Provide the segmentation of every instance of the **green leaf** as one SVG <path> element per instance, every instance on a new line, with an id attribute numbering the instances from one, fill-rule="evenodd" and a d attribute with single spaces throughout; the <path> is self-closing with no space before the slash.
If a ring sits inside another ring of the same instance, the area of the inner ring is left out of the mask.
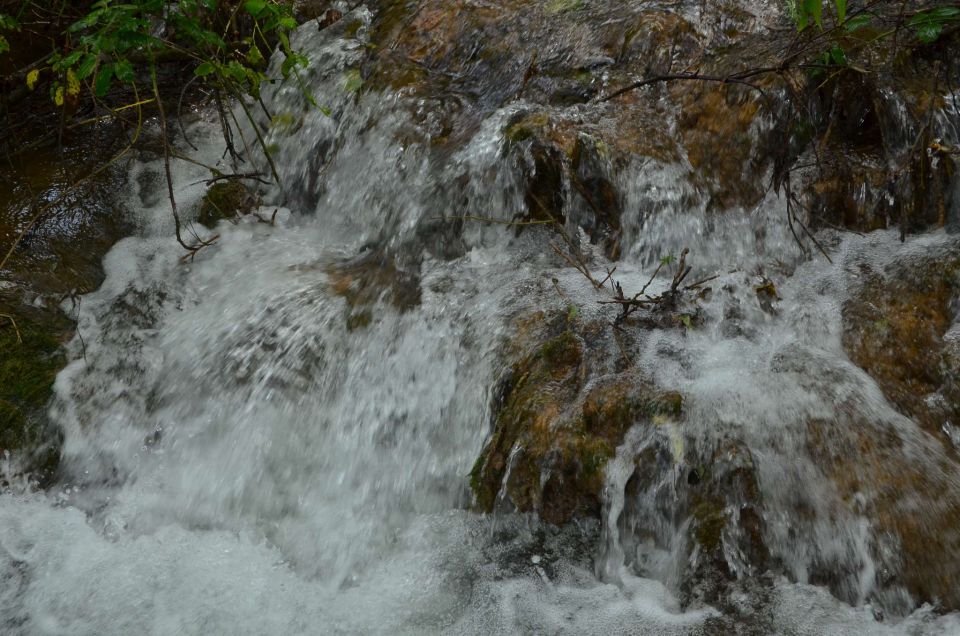
<path id="1" fill-rule="evenodd" d="M 845 23 L 844 27 L 847 32 L 854 32 L 867 26 L 871 23 L 873 16 L 869 14 L 861 14 L 853 17 Z"/>
<path id="2" fill-rule="evenodd" d="M 843 24 L 846 20 L 846 12 L 847 4 L 846 0 L 835 0 L 835 6 L 837 13 L 838 24 Z"/>
<path id="3" fill-rule="evenodd" d="M 60 61 L 58 65 L 58 69 L 63 69 L 68 68 L 74 65 L 80 58 L 84 52 L 83 50 L 75 50 Z"/>
<path id="4" fill-rule="evenodd" d="M 908 24 L 915 28 L 918 39 L 924 43 L 930 43 L 936 40 L 941 33 L 944 25 L 957 19 L 960 17 L 960 8 L 956 7 L 939 7 L 932 10 L 916 14 L 909 20 Z"/>
<path id="5" fill-rule="evenodd" d="M 292 30 L 296 28 L 297 24 L 295 19 L 288 16 L 286 16 L 279 19 L 278 23 L 280 27 L 288 30 Z"/>
<path id="6" fill-rule="evenodd" d="M 226 67 L 222 67 L 222 69 L 229 78 L 238 84 L 242 84 L 246 78 L 246 68 L 238 62 L 232 59 Z"/>
<path id="7" fill-rule="evenodd" d="M 99 17 L 103 14 L 104 10 L 103 8 L 92 11 L 80 20 L 71 25 L 68 30 L 74 32 L 89 28 L 97 24 Z"/>
<path id="8" fill-rule="evenodd" d="M 359 70 L 353 69 L 346 73 L 345 90 L 352 93 L 358 92 L 363 85 L 363 81 Z"/>
<path id="9" fill-rule="evenodd" d="M 660 259 L 660 263 L 662 266 L 666 266 L 671 264 L 675 261 L 675 257 L 672 255 L 668 255 Z"/>
<path id="10" fill-rule="evenodd" d="M 916 33 L 918 38 L 921 42 L 929 44 L 937 40 L 942 30 L 942 23 L 931 22 L 922 24 L 916 27 Z"/>
<path id="11" fill-rule="evenodd" d="M 267 6 L 267 0 L 245 0 L 244 5 L 245 10 L 254 17 L 258 17 Z"/>
<path id="12" fill-rule="evenodd" d="M 120 59 L 114 66 L 114 72 L 115 76 L 120 82 L 127 83 L 133 82 L 135 78 L 132 65 L 130 61 L 126 59 Z"/>
<path id="13" fill-rule="evenodd" d="M 20 25 L 18 21 L 14 17 L 4 14 L 0 14 L 0 29 L 5 30 L 19 30 Z"/>
<path id="14" fill-rule="evenodd" d="M 10 45 L 6 38 L 2 35 L 0 35 L 0 54 L 1 54 L 10 50 Z"/>
<path id="15" fill-rule="evenodd" d="M 252 65 L 257 65 L 261 64 L 265 61 L 263 56 L 258 47 L 254 43 L 250 48 L 246 56 L 246 61 Z"/>
<path id="16" fill-rule="evenodd" d="M 94 91 L 96 96 L 101 97 L 105 95 L 109 89 L 114 72 L 114 64 L 107 64 L 102 66 L 97 74 L 94 84 Z"/>
<path id="17" fill-rule="evenodd" d="M 815 24 L 822 29 L 822 22 L 823 0 L 804 0 L 805 4 L 806 4 L 809 15 L 813 17 Z"/>
<path id="18" fill-rule="evenodd" d="M 197 77 L 204 77 L 211 74 L 216 70 L 216 66 L 210 62 L 204 62 L 197 66 L 193 73 Z"/>
<path id="19" fill-rule="evenodd" d="M 847 62 L 844 50 L 839 46 L 834 46 L 830 51 L 829 58 L 832 63 L 838 66 L 846 66 Z"/>
<path id="20" fill-rule="evenodd" d="M 948 6 L 946 7 L 941 7 L 931 10 L 929 13 L 932 19 L 946 22 L 960 17 L 960 7 L 954 7 Z"/>
<path id="21" fill-rule="evenodd" d="M 78 79 L 84 79 L 90 75 L 94 69 L 99 58 L 96 54 L 88 53 L 78 67 L 76 73 Z"/>

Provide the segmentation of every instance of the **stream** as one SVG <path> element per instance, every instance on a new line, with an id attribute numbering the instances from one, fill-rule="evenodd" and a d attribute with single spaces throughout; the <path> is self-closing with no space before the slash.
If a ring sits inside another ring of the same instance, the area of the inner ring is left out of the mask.
<path id="1" fill-rule="evenodd" d="M 784 198 L 768 190 L 751 206 L 731 205 L 721 215 L 702 197 L 689 160 L 596 160 L 620 197 L 618 257 L 588 232 L 590 210 L 568 183 L 562 191 L 566 228 L 598 280 L 616 265 L 616 280 L 628 291 L 668 292 L 671 273 L 648 280 L 662 258 L 689 249 L 690 282 L 708 278 L 711 291 L 692 300 L 690 325 L 649 322 L 626 349 L 603 352 L 613 363 L 622 354 L 651 385 L 683 394 L 683 414 L 627 430 L 604 469 L 600 514 L 551 525 L 507 496 L 511 462 L 491 514 L 477 511 L 470 478 L 502 407 L 502 383 L 519 357 L 508 352 L 525 317 L 542 312 L 582 325 L 610 323 L 618 314 L 606 295 L 548 246 L 560 242 L 551 226 L 510 227 L 530 205 L 529 175 L 545 169 L 514 128 L 537 113 L 607 126 L 602 103 L 545 104 L 534 95 L 499 101 L 450 86 L 435 98 L 359 83 L 375 13 L 365 5 L 344 7 L 343 27 L 302 26 L 293 44 L 311 59 L 301 80 L 329 114 L 302 106 L 301 85 L 281 82 L 264 97 L 266 112 L 255 112 L 282 186 L 263 186 L 252 212 L 215 226 L 217 242 L 188 259 L 174 240 L 162 158 L 145 152 L 130 167 L 119 202 L 137 230 L 108 251 L 102 286 L 63 308 L 78 319 L 67 367 L 57 376 L 50 416 L 64 436 L 57 482 L 42 492 L 15 478 L 0 496 L 0 632 L 11 634 L 960 634 L 960 615 L 916 597 L 897 549 L 867 510 L 871 484 L 838 495 L 840 478 L 823 457 L 847 453 L 841 434 L 824 433 L 811 443 L 810 421 L 830 422 L 874 441 L 896 437 L 900 462 L 935 476 L 897 503 L 927 515 L 923 493 L 960 493 L 955 452 L 903 415 L 845 349 L 845 304 L 858 296 L 870 272 L 892 272 L 900 265 L 958 258 L 960 238 L 942 229 L 901 238 L 897 228 L 858 233 L 821 229 L 816 234 L 829 260 L 808 242 L 803 251 L 790 232 Z M 729 466 L 745 460 L 762 506 L 764 569 L 732 528 L 723 529 L 721 543 L 731 582 L 721 597 L 700 593 L 689 546 L 694 482 L 721 450 Z M 196 211 L 206 190 L 207 164 L 233 173 L 215 110 L 202 108 L 186 115 L 174 145 L 197 162 L 172 161 L 178 208 Z M 643 487 L 630 485 L 637 464 L 657 466 Z M 770 283 L 776 309 L 757 301 L 758 287 Z M 749 126 L 755 138 L 775 125 L 762 116 Z M 261 158 L 249 161 L 265 176 L 272 168 Z M 237 133 L 254 145 L 251 125 Z"/>

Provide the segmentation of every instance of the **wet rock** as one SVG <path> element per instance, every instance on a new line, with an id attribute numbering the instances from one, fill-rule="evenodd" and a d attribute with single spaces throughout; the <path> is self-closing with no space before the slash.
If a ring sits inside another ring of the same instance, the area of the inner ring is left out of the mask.
<path id="1" fill-rule="evenodd" d="M 807 192 L 815 213 L 811 220 L 814 227 L 831 225 L 863 231 L 886 228 L 895 223 L 899 215 L 888 189 L 888 177 L 886 165 L 882 158 L 868 152 L 846 156 L 838 153 L 825 161 L 824 176 L 812 182 Z"/>
<path id="2" fill-rule="evenodd" d="M 844 331 L 843 344 L 851 360 L 874 378 L 889 401 L 932 435 L 949 443 L 949 436 L 943 433 L 945 423 L 960 423 L 960 392 L 955 339 L 946 337 L 955 319 L 955 304 L 960 288 L 960 262 L 955 255 L 941 254 L 894 266 L 887 273 L 865 272 L 866 281 L 861 291 L 843 306 Z"/>
<path id="3" fill-rule="evenodd" d="M 331 0 L 297 0 L 293 4 L 293 15 L 300 23 L 321 18 L 326 14 L 331 4 L 333 4 Z"/>
<path id="4" fill-rule="evenodd" d="M 634 371 L 594 375 L 605 363 L 610 329 L 603 323 L 557 322 L 545 330 L 553 337 L 534 337 L 536 344 L 514 364 L 498 389 L 492 435 L 470 474 L 478 509 L 489 512 L 502 507 L 524 511 L 535 511 L 546 522 L 560 525 L 574 518 L 597 517 L 600 511 L 605 467 L 631 425 L 678 415 L 682 409 L 682 396 L 658 389 Z M 522 325 L 529 332 L 530 324 Z"/>
<path id="5" fill-rule="evenodd" d="M 420 305 L 421 293 L 418 263 L 402 264 L 395 256 L 375 250 L 356 258 L 327 265 L 325 269 L 331 291 L 346 300 L 346 322 L 348 329 L 353 330 L 366 327 L 374 320 L 377 302 L 386 302 L 398 311 L 406 312 Z"/>
<path id="6" fill-rule="evenodd" d="M 317 20 L 319 29 L 324 29 L 333 25 L 340 21 L 343 17 L 343 13 L 341 11 L 334 9 L 327 9 Z"/>
<path id="7" fill-rule="evenodd" d="M 692 470 L 698 474 L 694 484 L 688 479 L 689 522 L 687 534 L 690 552 L 687 570 L 682 578 L 681 593 L 685 604 L 717 603 L 728 594 L 728 583 L 765 572 L 771 566 L 771 558 L 764 536 L 766 527 L 754 460 L 748 448 L 741 443 L 730 442 L 718 447 L 707 460 Z"/>
<path id="8" fill-rule="evenodd" d="M 578 225 L 585 228 L 592 241 L 601 245 L 606 255 L 612 260 L 617 260 L 620 255 L 621 247 L 620 243 L 622 226 L 621 218 L 624 210 L 623 197 L 612 181 L 610 163 L 605 144 L 589 137 L 579 136 L 571 158 L 570 181 L 573 188 L 585 205 L 580 207 L 584 212 Z"/>
<path id="9" fill-rule="evenodd" d="M 957 293 L 960 288 L 960 262 L 953 253 L 933 253 L 913 261 L 895 264 L 883 273 L 866 269 L 862 290 L 843 306 L 844 329 L 843 344 L 851 360 L 870 374 L 891 404 L 918 427 L 898 429 L 880 421 L 868 421 L 856 415 L 841 421 L 811 421 L 807 429 L 811 456 L 818 457 L 850 512 L 868 518 L 874 526 L 874 556 L 882 566 L 878 582 L 881 591 L 903 586 L 915 603 L 932 602 L 946 609 L 960 609 L 960 597 L 955 578 L 960 568 L 960 464 L 948 426 L 960 420 L 960 391 L 958 387 L 957 347 L 952 336 Z M 822 578 L 842 598 L 851 596 L 834 573 Z"/>
<path id="10" fill-rule="evenodd" d="M 248 213 L 258 205 L 258 196 L 238 180 L 227 180 L 210 186 L 201 201 L 197 221 L 208 228 L 213 228 L 220 220 L 233 219 Z"/>
<path id="11" fill-rule="evenodd" d="M 64 312 L 64 307 L 76 306 L 78 295 L 95 290 L 103 279 L 101 260 L 110 246 L 130 229 L 122 211 L 114 204 L 114 197 L 124 180 L 109 170 L 80 187 L 68 188 L 79 173 L 89 172 L 126 141 L 113 126 L 105 125 L 92 133 L 65 135 L 63 148 L 58 151 L 39 150 L 22 153 L 0 166 L 0 242 L 9 247 L 35 213 L 37 200 L 54 202 L 53 207 L 24 236 L 0 273 L 0 457 L 12 457 L 10 467 L 15 475 L 27 475 L 42 486 L 48 484 L 57 470 L 61 438 L 46 416 L 55 377 L 68 361 L 63 346 L 74 334 L 75 324 Z"/>
<path id="12" fill-rule="evenodd" d="M 566 221 L 563 214 L 564 190 L 564 176 L 565 168 L 562 156 L 555 149 L 537 144 L 530 148 L 530 161 L 524 198 L 530 220 L 543 221 L 554 221 L 562 225 Z"/>
<path id="13" fill-rule="evenodd" d="M 759 133 L 755 121 L 760 113 L 762 96 L 748 87 L 699 83 L 692 86 L 686 85 L 676 89 L 683 92 L 683 105 L 678 124 L 686 154 L 701 186 L 710 196 L 708 208 L 715 211 L 723 211 L 736 206 L 750 207 L 757 204 L 765 192 L 765 184 L 755 176 L 764 172 L 763 162 L 770 159 L 759 152 L 760 144 Z"/>
<path id="14" fill-rule="evenodd" d="M 50 397 L 55 376 L 67 361 L 60 341 L 54 334 L 65 327 L 66 319 L 60 318 L 57 326 L 36 321 L 42 315 L 34 310 L 34 317 L 25 317 L 23 312 L 15 319 L 9 314 L 0 317 L 0 458 L 6 453 L 26 453 L 26 463 L 32 468 L 49 471 L 55 468 L 58 451 L 54 443 L 56 436 L 52 436 L 46 431 L 45 408 Z"/>
<path id="15" fill-rule="evenodd" d="M 947 610 L 960 609 L 960 593 L 956 586 L 956 573 L 960 567 L 960 471 L 955 456 L 949 456 L 933 443 L 926 445 L 882 423 L 853 419 L 841 421 L 810 421 L 807 441 L 812 453 L 835 484 L 847 513 L 871 520 L 874 539 L 872 554 L 878 566 L 876 595 L 900 612 L 907 612 L 926 601 Z M 857 593 L 844 578 L 856 573 L 843 573 L 827 562 L 815 575 L 813 582 L 829 586 L 838 597 L 854 602 Z M 899 586 L 909 593 L 913 603 L 906 604 L 895 595 Z"/>
<path id="16" fill-rule="evenodd" d="M 816 121 L 804 124 L 816 128 L 813 141 L 818 149 L 811 156 L 815 167 L 807 171 L 804 186 L 810 201 L 812 223 L 816 226 L 837 226 L 864 231 L 898 225 L 906 232 L 916 232 L 946 224 L 951 207 L 957 205 L 951 190 L 958 170 L 953 155 L 929 150 L 947 131 L 938 129 L 935 121 L 931 122 L 932 107 L 937 107 L 930 82 L 920 80 L 935 76 L 935 70 L 916 53 L 911 70 L 899 67 L 881 83 L 854 71 L 841 72 L 831 79 L 816 78 L 821 82 L 815 96 Z"/>

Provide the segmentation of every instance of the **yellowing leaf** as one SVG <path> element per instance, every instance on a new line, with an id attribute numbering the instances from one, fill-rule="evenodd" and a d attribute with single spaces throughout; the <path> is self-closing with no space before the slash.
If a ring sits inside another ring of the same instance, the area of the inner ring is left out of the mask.
<path id="1" fill-rule="evenodd" d="M 26 77 L 26 82 L 28 89 L 33 90 L 39 77 L 39 70 L 35 69 L 29 71 Z"/>
<path id="2" fill-rule="evenodd" d="M 62 106 L 64 103 L 64 90 L 62 86 L 56 88 L 54 96 L 54 103 L 58 106 Z"/>
<path id="3" fill-rule="evenodd" d="M 67 94 L 75 97 L 79 95 L 80 91 L 80 84 L 78 79 L 76 75 L 72 69 L 67 70 Z"/>

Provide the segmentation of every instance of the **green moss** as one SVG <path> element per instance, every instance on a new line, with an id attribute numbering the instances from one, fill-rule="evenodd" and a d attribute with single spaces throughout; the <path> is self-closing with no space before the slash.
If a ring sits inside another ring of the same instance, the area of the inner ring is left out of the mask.
<path id="1" fill-rule="evenodd" d="M 476 498 L 478 509 L 485 511 L 491 511 L 493 506 L 496 494 L 484 479 L 484 468 L 488 455 L 487 449 L 479 455 L 472 468 L 470 474 L 470 487 Z"/>
<path id="2" fill-rule="evenodd" d="M 45 406 L 51 395 L 56 373 L 66 364 L 60 341 L 34 323 L 22 320 L 17 323 L 21 341 L 9 321 L 0 327 L 0 449 L 21 448 L 28 444 L 34 434 L 30 426 L 31 421 Z"/>
<path id="3" fill-rule="evenodd" d="M 564 375 L 569 371 L 569 367 L 579 364 L 582 357 L 582 349 L 579 339 L 571 331 L 567 331 L 546 343 L 536 352 L 536 358 L 548 365 L 549 369 L 554 375 L 559 374 Z"/>
<path id="4" fill-rule="evenodd" d="M 284 135 L 289 135 L 297 131 L 300 127 L 301 122 L 296 116 L 289 112 L 284 112 L 273 116 L 270 125 L 271 131 Z"/>
<path id="5" fill-rule="evenodd" d="M 242 214 L 248 213 L 254 206 L 255 198 L 248 188 L 238 181 L 232 180 L 212 185 L 202 199 L 197 221 L 207 227 L 212 228 L 222 219 L 230 219 Z"/>
<path id="6" fill-rule="evenodd" d="M 506 138 L 513 143 L 519 143 L 535 136 L 538 130 L 546 126 L 549 122 L 549 116 L 545 113 L 534 113 L 509 126 L 505 133 Z"/>
<path id="7" fill-rule="evenodd" d="M 606 440 L 594 438 L 585 438 L 582 447 L 578 449 L 578 454 L 582 459 L 583 472 L 586 479 L 602 478 L 605 467 L 608 462 L 615 455 L 615 450 Z"/>
<path id="8" fill-rule="evenodd" d="M 546 6 L 546 11 L 551 14 L 558 14 L 577 10 L 583 7 L 583 0 L 550 0 Z"/>
<path id="9" fill-rule="evenodd" d="M 722 531 L 727 522 L 727 515 L 722 506 L 712 502 L 701 502 L 693 509 L 694 529 L 693 535 L 696 541 L 706 550 L 712 552 L 719 548 L 722 540 Z"/>
<path id="10" fill-rule="evenodd" d="M 358 92 L 363 87 L 363 79 L 359 70 L 360 69 L 351 69 L 345 73 L 344 80 L 344 87 L 347 92 L 354 93 Z"/>
<path id="11" fill-rule="evenodd" d="M 344 30 L 345 37 L 351 38 L 355 37 L 360 29 L 363 25 L 363 22 L 360 20 L 354 20 L 347 25 Z"/>
<path id="12" fill-rule="evenodd" d="M 650 403 L 651 409 L 651 414 L 668 415 L 677 416 L 681 415 L 683 408 L 683 395 L 677 392 L 667 392 L 660 395 Z"/>

